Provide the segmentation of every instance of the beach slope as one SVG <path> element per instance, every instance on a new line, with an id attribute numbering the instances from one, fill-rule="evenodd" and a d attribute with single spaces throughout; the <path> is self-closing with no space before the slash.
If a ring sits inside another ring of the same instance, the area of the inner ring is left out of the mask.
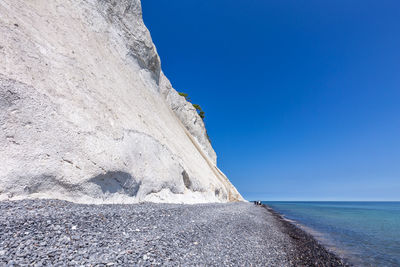
<path id="1" fill-rule="evenodd" d="M 159 265 L 182 266 L 204 265 L 253 266 L 297 266 L 313 264 L 321 266 L 341 266 L 341 261 L 322 247 L 315 246 L 312 238 L 303 243 L 300 251 L 299 246 L 305 232 L 296 232 L 284 225 L 281 219 L 263 207 L 247 203 L 210 204 L 183 205 L 167 204 L 86 205 L 57 200 L 24 200 L 0 202 L 0 264 L 64 265 L 68 264 L 89 266 L 98 265 Z M 312 248 L 312 253 L 301 254 Z"/>

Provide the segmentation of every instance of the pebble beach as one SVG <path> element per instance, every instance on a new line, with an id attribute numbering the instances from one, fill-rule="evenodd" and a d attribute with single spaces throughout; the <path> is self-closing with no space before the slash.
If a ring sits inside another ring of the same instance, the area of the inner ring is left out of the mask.
<path id="1" fill-rule="evenodd" d="M 284 220 L 276 213 L 266 207 L 243 202 L 224 204 L 206 204 L 188 205 L 147 203 L 143 204 L 117 205 L 86 205 L 57 200 L 0 201 L 0 266 L 133 266 L 303 266 L 346 266 L 344 262 L 315 241 L 312 237 L 295 226 Z"/>

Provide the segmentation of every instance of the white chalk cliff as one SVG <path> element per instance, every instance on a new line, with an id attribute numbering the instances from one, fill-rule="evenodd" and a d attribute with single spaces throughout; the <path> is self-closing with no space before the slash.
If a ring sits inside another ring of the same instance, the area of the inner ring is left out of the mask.
<path id="1" fill-rule="evenodd" d="M 14 199 L 30 197 L 56 198 L 85 203 L 133 203 L 142 201 L 188 203 L 237 201 L 243 199 L 226 177 L 216 166 L 216 155 L 207 138 L 205 127 L 193 106 L 177 93 L 162 72 L 160 60 L 150 35 L 143 22 L 140 0 L 0 0 L 0 199 Z"/>

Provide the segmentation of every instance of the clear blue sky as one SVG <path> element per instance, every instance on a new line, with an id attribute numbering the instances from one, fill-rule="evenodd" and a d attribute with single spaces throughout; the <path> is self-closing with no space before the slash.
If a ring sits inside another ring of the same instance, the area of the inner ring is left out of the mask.
<path id="1" fill-rule="evenodd" d="M 150 30 L 162 61 L 162 67 L 175 89 L 188 93 L 193 101 L 201 105 L 206 113 L 206 125 L 218 156 L 218 164 L 245 198 L 268 200 L 400 200 L 400 0 L 338 0 L 332 1 L 310 0 L 218 0 L 214 1 L 186 0 L 142 0 L 145 23 Z"/>

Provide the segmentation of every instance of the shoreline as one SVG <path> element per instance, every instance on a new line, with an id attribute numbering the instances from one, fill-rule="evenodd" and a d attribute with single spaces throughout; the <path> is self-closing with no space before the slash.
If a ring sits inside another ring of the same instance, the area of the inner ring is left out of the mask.
<path id="1" fill-rule="evenodd" d="M 295 266 L 354 266 L 346 260 L 330 250 L 309 233 L 297 226 L 294 221 L 284 218 L 282 214 L 265 204 L 260 205 L 265 208 L 269 212 L 279 221 L 282 232 L 286 234 L 291 238 L 293 243 L 295 246 L 295 251 L 289 253 L 290 259 Z"/>

